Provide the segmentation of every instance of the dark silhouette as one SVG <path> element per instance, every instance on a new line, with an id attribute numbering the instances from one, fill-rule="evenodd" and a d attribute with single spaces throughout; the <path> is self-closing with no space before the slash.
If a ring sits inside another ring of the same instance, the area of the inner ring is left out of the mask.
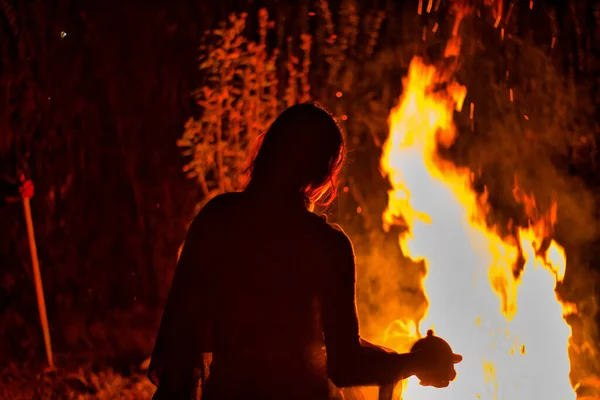
<path id="1" fill-rule="evenodd" d="M 206 205 L 191 224 L 177 267 L 152 358 L 149 377 L 158 387 L 154 399 L 181 399 L 193 397 L 196 382 L 201 379 L 203 399 L 291 399 L 316 400 L 329 398 L 328 378 L 338 387 L 388 384 L 422 371 L 436 372 L 435 386 L 447 386 L 454 373 L 454 365 L 440 364 L 438 355 L 421 353 L 398 354 L 360 339 L 355 300 L 355 262 L 352 244 L 343 231 L 310 211 L 315 203 L 327 204 L 334 199 L 337 176 L 344 160 L 344 143 L 342 134 L 334 120 L 326 111 L 311 103 L 292 106 L 281 114 L 262 138 L 262 142 L 250 168 L 250 180 L 244 192 L 219 195 Z M 205 370 L 209 352 L 213 355 L 208 378 Z"/>

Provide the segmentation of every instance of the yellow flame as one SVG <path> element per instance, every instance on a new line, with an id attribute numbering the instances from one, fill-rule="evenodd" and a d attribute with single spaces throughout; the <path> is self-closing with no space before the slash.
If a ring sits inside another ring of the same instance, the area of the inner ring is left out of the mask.
<path id="1" fill-rule="evenodd" d="M 503 240 L 485 224 L 486 199 L 472 190 L 470 170 L 457 167 L 441 158 L 438 149 L 453 144 L 457 134 L 453 121 L 453 112 L 462 106 L 467 90 L 433 67 L 416 57 L 411 63 L 400 102 L 390 115 L 390 134 L 385 144 L 380 167 L 391 183 L 387 208 L 383 216 L 384 227 L 388 227 L 402 219 L 409 230 L 398 239 L 403 253 L 414 260 L 423 260 L 428 268 L 423 287 L 429 304 L 426 316 L 415 329 L 410 329 L 409 321 L 394 321 L 382 336 L 390 341 L 394 325 L 409 333 L 404 344 L 394 346 L 400 351 L 405 351 L 419 333 L 431 328 L 453 346 L 454 350 L 464 356 L 464 361 L 457 366 L 458 378 L 446 389 L 420 387 L 415 378 L 409 380 L 404 390 L 404 400 L 466 399 L 502 400 L 574 400 L 576 396 L 569 379 L 570 367 L 568 352 L 571 330 L 563 315 L 572 311 L 569 305 L 563 305 L 555 292 L 556 285 L 563 279 L 566 267 L 564 250 L 557 244 L 549 240 L 556 215 L 554 206 L 548 216 L 535 215 L 535 201 L 517 190 L 515 195 L 525 206 L 532 223 L 529 229 L 515 229 L 514 241 Z"/>

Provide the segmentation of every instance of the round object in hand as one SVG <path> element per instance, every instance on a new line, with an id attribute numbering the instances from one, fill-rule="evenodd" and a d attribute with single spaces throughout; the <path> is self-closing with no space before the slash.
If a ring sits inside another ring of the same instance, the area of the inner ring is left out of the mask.
<path id="1" fill-rule="evenodd" d="M 440 382 L 445 382 L 452 381 L 456 375 L 454 368 L 454 364 L 459 361 L 460 356 L 454 354 L 453 350 L 447 342 L 441 338 L 434 335 L 433 330 L 428 330 L 426 337 L 419 340 L 411 347 L 411 352 L 419 352 L 436 365 L 430 365 L 426 372 L 420 372 L 416 374 L 423 386 L 438 386 Z"/>

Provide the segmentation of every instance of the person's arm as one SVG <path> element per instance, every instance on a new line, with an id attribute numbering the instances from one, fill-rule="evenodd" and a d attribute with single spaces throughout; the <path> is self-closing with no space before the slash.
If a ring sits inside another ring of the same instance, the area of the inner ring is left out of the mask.
<path id="1" fill-rule="evenodd" d="M 322 300 L 322 319 L 328 364 L 328 376 L 337 387 L 360 386 L 378 386 L 395 382 L 413 375 L 417 361 L 414 354 L 400 354 L 365 341 L 359 337 L 359 327 L 355 301 L 355 280 L 356 276 L 354 254 L 351 242 L 343 232 L 336 233 L 337 237 L 337 246 L 331 250 L 331 267 L 326 275 L 325 284 Z"/>
<path id="2" fill-rule="evenodd" d="M 210 206 L 206 206 L 196 218 L 190 227 L 177 265 L 167 303 L 165 307 L 148 374 L 152 382 L 158 387 L 154 399 L 189 399 L 195 390 L 198 378 L 195 373 L 197 368 L 203 365 L 203 354 L 212 351 L 212 325 L 210 280 L 212 275 L 209 254 L 203 250 L 207 250 L 211 216 Z"/>

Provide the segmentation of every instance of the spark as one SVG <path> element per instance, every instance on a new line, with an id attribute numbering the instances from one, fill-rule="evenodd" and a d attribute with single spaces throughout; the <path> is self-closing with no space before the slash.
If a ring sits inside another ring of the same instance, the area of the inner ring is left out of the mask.
<path id="1" fill-rule="evenodd" d="M 434 33 L 437 32 L 439 26 L 437 22 L 436 22 L 433 27 L 432 30 Z"/>
<path id="2" fill-rule="evenodd" d="M 494 28 L 497 28 L 499 25 L 501 21 L 502 16 L 499 13 L 496 19 L 494 24 Z"/>
<path id="3" fill-rule="evenodd" d="M 423 5 L 422 1 L 424 0 L 419 0 L 418 7 L 418 15 L 421 15 L 422 13 L 422 9 Z"/>
<path id="4" fill-rule="evenodd" d="M 509 20 L 511 16 L 514 6 L 514 2 L 511 2 L 509 8 L 508 12 L 507 12 L 505 24 L 508 25 Z"/>

